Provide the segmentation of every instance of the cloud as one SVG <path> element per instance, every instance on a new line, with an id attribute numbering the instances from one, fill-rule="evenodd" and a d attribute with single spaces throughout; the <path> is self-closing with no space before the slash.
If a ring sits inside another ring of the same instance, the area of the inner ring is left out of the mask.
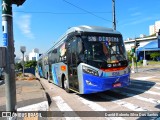
<path id="1" fill-rule="evenodd" d="M 136 13 L 132 13 L 131 16 L 134 17 L 138 16 L 142 14 L 141 12 L 134 12 Z"/>
<path id="2" fill-rule="evenodd" d="M 132 25 L 136 25 L 150 21 L 155 21 L 157 17 L 158 16 L 154 16 L 150 17 L 142 17 L 144 18 L 141 17 L 129 19 L 126 21 L 125 20 L 125 24 L 123 20 L 123 23 L 120 24 L 120 26 L 124 26 L 122 27 Z"/>
<path id="3" fill-rule="evenodd" d="M 23 15 L 19 17 L 17 21 L 17 24 L 20 29 L 25 36 L 31 39 L 34 39 L 35 38 L 33 33 L 31 31 L 31 25 L 30 27 L 31 23 L 31 15 Z"/>

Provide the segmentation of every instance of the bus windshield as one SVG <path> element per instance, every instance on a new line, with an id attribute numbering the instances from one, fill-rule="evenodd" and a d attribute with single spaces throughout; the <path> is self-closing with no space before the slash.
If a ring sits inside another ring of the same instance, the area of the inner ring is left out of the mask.
<path id="1" fill-rule="evenodd" d="M 126 61 L 127 57 L 126 59 L 126 54 L 124 44 L 122 40 L 122 37 L 111 37 L 95 36 L 87 36 L 87 38 L 86 36 L 84 40 L 83 38 L 84 48 L 84 58 L 88 61 L 102 62 L 109 63 L 119 63 L 121 61 Z"/>

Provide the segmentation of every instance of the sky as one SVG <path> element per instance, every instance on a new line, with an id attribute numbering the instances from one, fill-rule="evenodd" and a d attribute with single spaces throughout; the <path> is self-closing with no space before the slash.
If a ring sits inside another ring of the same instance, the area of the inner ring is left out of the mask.
<path id="1" fill-rule="evenodd" d="M 50 48 L 51 48 L 58 39 L 68 28 L 81 25 L 86 25 L 107 27 L 112 28 L 112 0 L 26 0 L 22 6 L 17 7 L 16 5 L 12 5 L 13 13 L 13 29 L 14 39 L 15 53 L 17 57 L 22 57 L 22 52 L 21 54 L 20 49 L 21 45 L 26 47 L 26 51 L 25 55 L 29 54 L 34 48 L 38 48 L 40 53 L 44 53 Z M 117 30 L 122 33 L 123 39 L 139 37 L 140 33 L 141 34 L 149 35 L 149 25 L 153 25 L 156 21 L 160 20 L 160 0 L 115 0 L 116 18 Z M 1 43 L 0 41 L 0 46 L 2 46 L 2 31 L 0 37 Z M 2 18 L 0 18 L 0 21 L 2 21 Z"/>

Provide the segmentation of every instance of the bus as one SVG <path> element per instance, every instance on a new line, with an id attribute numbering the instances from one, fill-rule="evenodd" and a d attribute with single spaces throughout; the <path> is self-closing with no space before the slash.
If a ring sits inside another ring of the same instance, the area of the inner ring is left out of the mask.
<path id="1" fill-rule="evenodd" d="M 40 57 L 38 63 L 38 67 L 39 75 L 47 79 L 47 80 L 64 89 L 68 92 L 72 91 L 81 94 L 87 94 L 99 92 L 127 86 L 130 84 L 130 69 L 124 44 L 121 32 L 119 32 L 110 28 L 101 27 L 95 26 L 88 26 L 84 25 L 82 26 L 72 27 L 66 31 L 64 35 L 62 35 L 56 44 L 51 47 L 45 54 Z"/>

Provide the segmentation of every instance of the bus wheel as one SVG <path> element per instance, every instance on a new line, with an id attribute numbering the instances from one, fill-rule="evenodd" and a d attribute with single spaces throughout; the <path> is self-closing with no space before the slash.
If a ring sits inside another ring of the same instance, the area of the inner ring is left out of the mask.
<path id="1" fill-rule="evenodd" d="M 67 77 L 64 77 L 63 82 L 63 86 L 66 92 L 70 93 L 71 91 L 70 92 L 68 82 L 66 78 Z"/>
<path id="2" fill-rule="evenodd" d="M 51 83 L 50 80 L 48 73 L 47 74 L 47 79 L 49 83 Z"/>

